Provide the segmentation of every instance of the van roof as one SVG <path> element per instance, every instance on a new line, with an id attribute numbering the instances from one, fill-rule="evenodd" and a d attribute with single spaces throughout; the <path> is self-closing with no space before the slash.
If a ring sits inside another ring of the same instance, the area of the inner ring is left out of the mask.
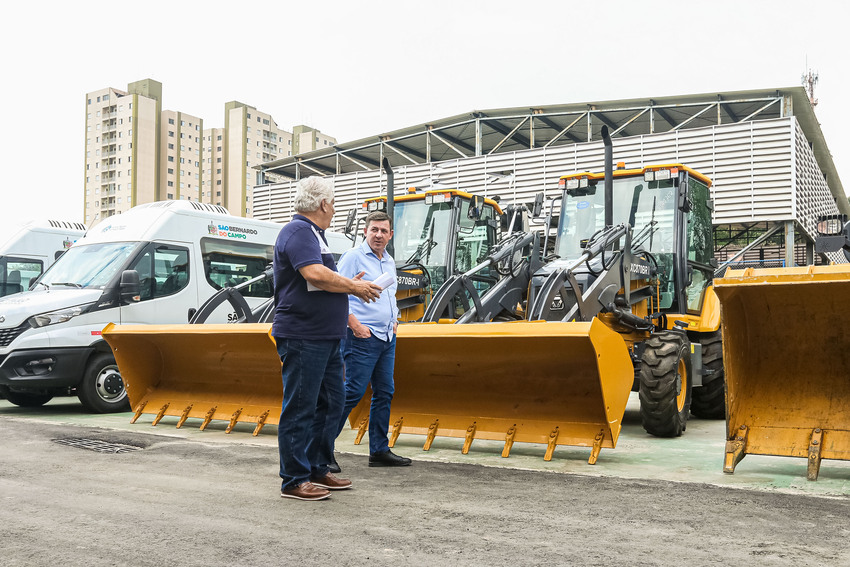
<path id="1" fill-rule="evenodd" d="M 272 222 L 233 216 L 224 207 L 192 201 L 175 201 L 171 200 L 148 203 L 136 206 L 123 213 L 105 218 L 96 225 L 89 229 L 84 238 L 78 241 L 77 245 L 98 242 L 167 240 L 186 242 L 195 241 L 203 236 L 272 244 L 283 225 Z"/>
<path id="2" fill-rule="evenodd" d="M 22 228 L 54 228 L 64 232 L 70 231 L 81 232 L 85 232 L 86 228 L 85 224 L 80 222 L 42 218 L 31 221 L 23 225 Z"/>

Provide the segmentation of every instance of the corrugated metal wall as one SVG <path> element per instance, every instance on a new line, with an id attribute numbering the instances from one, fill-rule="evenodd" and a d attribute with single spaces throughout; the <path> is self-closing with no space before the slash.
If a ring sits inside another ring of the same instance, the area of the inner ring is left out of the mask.
<path id="1" fill-rule="evenodd" d="M 776 119 L 747 122 L 614 139 L 614 160 L 632 167 L 663 163 L 680 162 L 706 174 L 714 183 L 712 190 L 715 201 L 714 224 L 726 224 L 796 220 L 812 237 L 816 215 L 838 211 L 807 141 L 794 116 Z M 503 203 L 519 201 L 531 202 L 537 192 L 545 191 L 547 198 L 557 195 L 559 176 L 578 171 L 603 171 L 603 145 L 600 141 L 566 146 L 528 150 L 401 167 L 394 170 L 397 195 L 410 186 L 455 188 L 489 197 L 500 195 Z M 340 227 L 348 210 L 361 204 L 364 199 L 382 194 L 386 181 L 383 172 L 372 170 L 334 176 L 337 214 L 334 228 Z M 254 217 L 286 223 L 292 216 L 291 204 L 295 186 L 295 181 L 255 187 L 253 204 Z"/>

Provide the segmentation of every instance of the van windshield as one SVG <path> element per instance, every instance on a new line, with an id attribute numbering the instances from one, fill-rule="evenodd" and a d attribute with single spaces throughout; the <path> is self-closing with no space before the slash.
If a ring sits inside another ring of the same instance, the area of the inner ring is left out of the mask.
<path id="1" fill-rule="evenodd" d="M 134 242 L 110 242 L 75 246 L 71 248 L 47 270 L 39 281 L 51 287 L 104 288 L 126 264 L 127 260 L 142 243 Z"/>

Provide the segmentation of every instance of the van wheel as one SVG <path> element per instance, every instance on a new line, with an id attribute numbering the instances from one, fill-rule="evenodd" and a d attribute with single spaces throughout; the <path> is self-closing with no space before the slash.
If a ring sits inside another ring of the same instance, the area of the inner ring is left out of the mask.
<path id="1" fill-rule="evenodd" d="M 43 394 L 32 394 L 9 391 L 3 392 L 3 395 L 9 402 L 20 407 L 38 407 L 42 406 L 52 399 L 53 395 Z"/>
<path id="2" fill-rule="evenodd" d="M 692 414 L 703 419 L 725 419 L 725 377 L 722 353 L 722 337 L 720 331 L 701 335 L 702 351 L 702 358 L 704 367 L 713 372 L 703 377 L 703 386 L 694 388 L 691 409 Z"/>
<path id="3" fill-rule="evenodd" d="M 121 376 L 117 365 L 112 355 L 107 353 L 101 353 L 93 355 L 87 367 L 82 380 L 77 389 L 78 396 L 84 407 L 92 413 L 108 413 L 129 411 L 129 403 Z"/>
<path id="4" fill-rule="evenodd" d="M 691 404 L 691 374 L 690 343 L 684 334 L 673 331 L 665 331 L 653 336 L 647 341 L 641 364 L 639 390 L 640 412 L 644 429 L 652 435 L 660 437 L 679 437 L 685 429 Z"/>

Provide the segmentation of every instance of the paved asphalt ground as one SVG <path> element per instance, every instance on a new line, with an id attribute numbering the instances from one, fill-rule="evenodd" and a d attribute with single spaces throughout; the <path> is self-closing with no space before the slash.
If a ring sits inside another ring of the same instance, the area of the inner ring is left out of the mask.
<path id="1" fill-rule="evenodd" d="M 440 440 L 428 453 L 421 451 L 422 437 L 402 435 L 395 449 L 416 461 L 405 469 L 368 468 L 365 444 L 352 445 L 353 434 L 345 431 L 338 443 L 340 465 L 355 487 L 320 503 L 280 499 L 274 426 L 254 438 L 247 427 L 226 436 L 219 427 L 200 432 L 190 421 L 178 431 L 166 418 L 154 429 L 149 416 L 130 426 L 130 414 L 87 416 L 75 400 L 66 397 L 31 411 L 0 401 L 0 564 L 7 566 L 196 565 L 678 565 L 850 565 L 850 462 L 824 461 L 819 482 L 805 481 L 805 459 L 747 456 L 734 475 L 722 475 L 723 423 L 693 420 L 680 440 L 659 440 L 645 437 L 630 410 L 617 449 L 603 450 L 596 466 L 586 465 L 588 450 L 560 447 L 550 463 L 543 462 L 541 446 L 516 446 L 509 460 L 499 458 L 500 444 L 476 441 L 469 455 L 460 455 L 461 440 Z M 71 439 L 84 439 L 139 448 L 125 453 L 102 453 L 56 442 Z"/>

